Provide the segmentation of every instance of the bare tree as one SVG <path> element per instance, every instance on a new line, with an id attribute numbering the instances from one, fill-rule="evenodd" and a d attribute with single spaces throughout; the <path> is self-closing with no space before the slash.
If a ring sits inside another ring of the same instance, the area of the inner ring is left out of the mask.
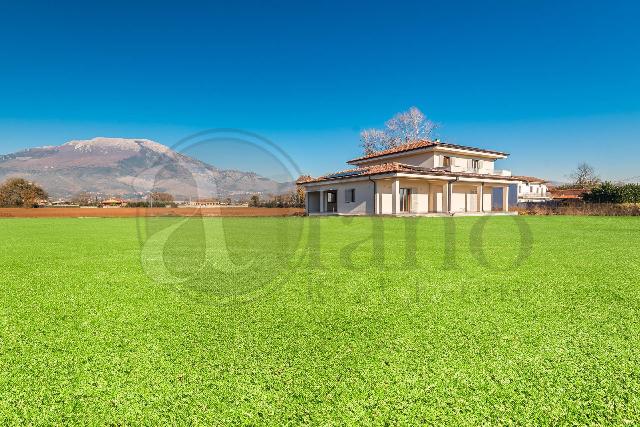
<path id="1" fill-rule="evenodd" d="M 38 202 L 42 200 L 46 200 L 48 197 L 47 193 L 39 186 L 22 178 L 10 178 L 0 186 L 0 206 L 7 207 L 33 207 L 37 206 Z"/>
<path id="2" fill-rule="evenodd" d="M 255 194 L 253 195 L 252 195 L 249 202 L 249 206 L 252 207 L 259 207 L 261 202 L 260 199 L 259 195 Z"/>
<path id="3" fill-rule="evenodd" d="M 361 145 L 365 154 L 370 154 L 373 152 L 391 148 L 413 141 L 425 139 L 430 139 L 436 126 L 433 122 L 426 118 L 424 114 L 416 107 L 411 107 L 409 110 L 398 113 L 385 122 L 385 129 L 366 129 L 361 132 Z"/>
<path id="4" fill-rule="evenodd" d="M 172 194 L 161 192 L 152 192 L 150 196 L 154 203 L 157 202 L 172 203 L 174 202 L 174 198 Z"/>
<path id="5" fill-rule="evenodd" d="M 385 131 L 376 129 L 367 129 L 360 132 L 361 141 L 361 145 L 363 149 L 364 154 L 367 155 L 377 151 L 383 150 L 390 147 L 390 140 L 388 136 Z"/>
<path id="6" fill-rule="evenodd" d="M 75 204 L 82 206 L 88 206 L 92 204 L 94 204 L 94 200 L 90 194 L 86 192 L 79 192 L 72 197 L 70 201 Z"/>
<path id="7" fill-rule="evenodd" d="M 572 185 L 579 188 L 588 188 L 592 187 L 600 182 L 600 179 L 597 175 L 594 168 L 586 162 L 582 162 L 584 163 L 579 164 L 575 171 L 570 174 L 570 178 L 572 179 Z"/>

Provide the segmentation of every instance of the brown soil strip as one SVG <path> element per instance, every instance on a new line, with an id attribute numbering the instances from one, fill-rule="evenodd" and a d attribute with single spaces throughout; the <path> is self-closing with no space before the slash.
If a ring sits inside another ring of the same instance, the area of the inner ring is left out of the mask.
<path id="1" fill-rule="evenodd" d="M 267 217 L 298 216 L 303 214 L 304 210 L 296 208 L 261 208 L 226 207 L 222 208 L 37 208 L 31 209 L 9 208 L 0 208 L 0 218 L 70 218 L 93 217 L 132 217 L 155 216 L 194 216 L 217 217 Z"/>

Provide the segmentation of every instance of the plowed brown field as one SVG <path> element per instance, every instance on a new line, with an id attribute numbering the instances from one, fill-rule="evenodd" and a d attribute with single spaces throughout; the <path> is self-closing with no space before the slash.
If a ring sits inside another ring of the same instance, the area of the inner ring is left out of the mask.
<path id="1" fill-rule="evenodd" d="M 127 217 L 150 216 L 195 216 L 218 217 L 265 217 L 302 215 L 305 210 L 297 208 L 255 208 L 233 207 L 226 207 L 222 208 L 37 208 L 31 209 L 9 208 L 0 208 L 0 218 L 66 218 L 93 217 Z"/>

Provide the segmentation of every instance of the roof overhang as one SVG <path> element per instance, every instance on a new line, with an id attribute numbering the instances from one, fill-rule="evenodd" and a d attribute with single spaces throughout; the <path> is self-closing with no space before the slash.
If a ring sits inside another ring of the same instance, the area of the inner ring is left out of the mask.
<path id="1" fill-rule="evenodd" d="M 354 165 L 364 165 L 382 160 L 389 160 L 402 157 L 409 155 L 426 152 L 440 152 L 445 153 L 465 155 L 491 159 L 496 160 L 508 158 L 509 154 L 505 153 L 490 151 L 491 150 L 474 149 L 471 147 L 461 147 L 441 144 L 435 146 L 419 147 L 411 149 L 382 155 L 363 158 L 358 158 L 350 160 L 346 163 Z"/>
<path id="2" fill-rule="evenodd" d="M 325 179 L 307 182 L 298 184 L 306 188 L 310 187 L 332 185 L 338 183 L 364 181 L 376 180 L 392 178 L 401 178 L 427 180 L 432 180 L 450 182 L 484 183 L 501 184 L 513 184 L 519 182 L 517 179 L 493 175 L 479 176 L 473 176 L 473 177 L 457 175 L 442 175 L 425 173 L 395 172 L 383 172 L 385 173 L 363 175 L 355 177 L 338 178 L 330 179 Z"/>

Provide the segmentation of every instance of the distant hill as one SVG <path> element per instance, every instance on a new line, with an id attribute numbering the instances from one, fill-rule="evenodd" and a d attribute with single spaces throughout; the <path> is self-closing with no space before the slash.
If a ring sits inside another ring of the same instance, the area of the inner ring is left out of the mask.
<path id="1" fill-rule="evenodd" d="M 176 152 L 161 144 L 147 139 L 95 138 L 90 140 L 74 140 L 59 146 L 40 147 L 0 156 L 0 180 L 13 176 L 20 176 L 36 182 L 42 186 L 54 197 L 67 197 L 82 191 L 112 195 L 132 195 L 152 190 L 171 193 L 177 198 L 202 197 L 229 197 L 254 193 L 267 194 L 278 194 L 288 191 L 293 187 L 293 183 L 279 183 L 251 172 L 218 169 L 214 166 Z"/>

